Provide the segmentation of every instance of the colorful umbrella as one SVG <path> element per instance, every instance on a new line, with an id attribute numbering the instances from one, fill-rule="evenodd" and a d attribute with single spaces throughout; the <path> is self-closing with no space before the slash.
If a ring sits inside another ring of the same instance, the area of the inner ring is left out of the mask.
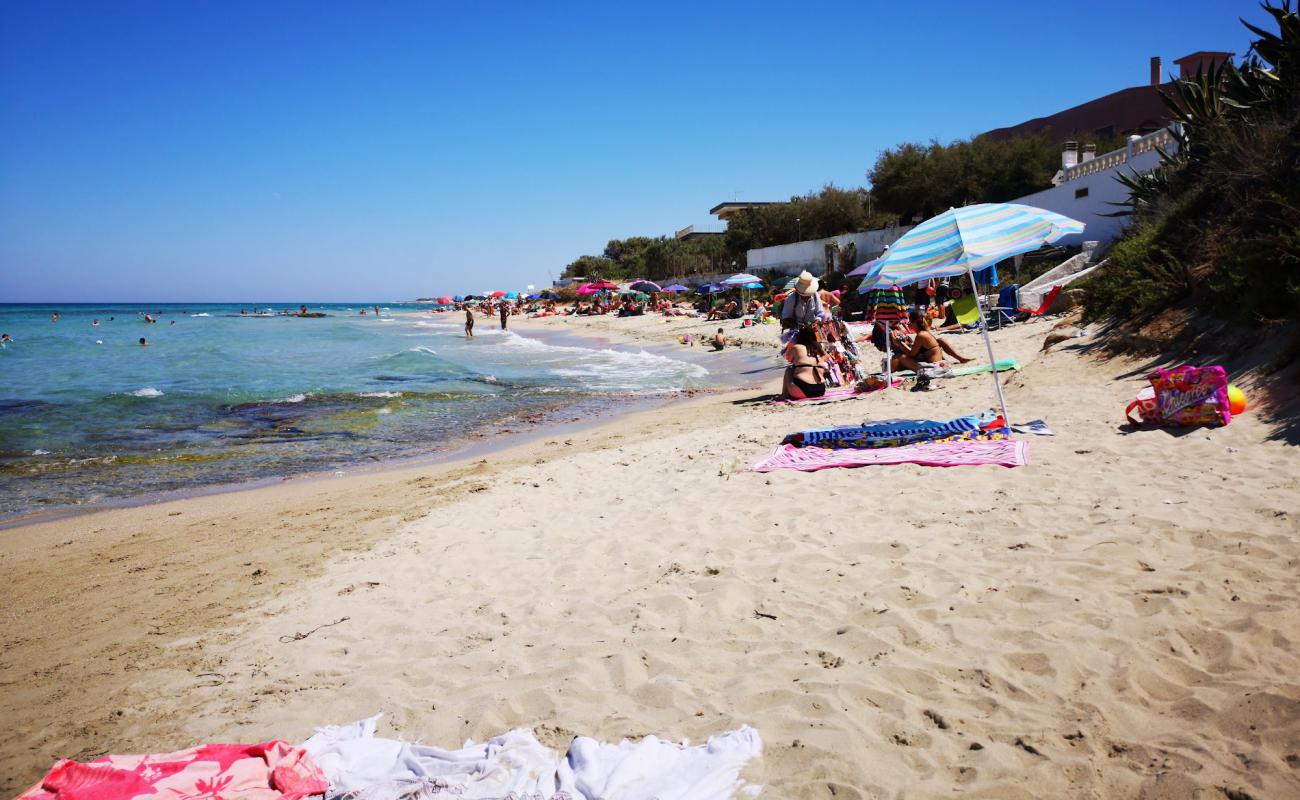
<path id="1" fill-rule="evenodd" d="M 657 283 L 646 280 L 633 281 L 629 286 L 630 289 L 642 292 L 658 292 L 663 290 Z"/>
<path id="2" fill-rule="evenodd" d="M 503 295 L 508 299 L 519 299 L 519 293 L 514 291 L 508 292 Z"/>
<path id="3" fill-rule="evenodd" d="M 920 224 L 899 239 L 865 276 L 864 285 L 908 285 L 933 278 L 946 277 L 977 271 L 1006 258 L 1036 250 L 1067 235 L 1082 233 L 1085 224 L 1053 212 L 1026 205 L 983 203 L 950 210 Z"/>
<path id="4" fill-rule="evenodd" d="M 452 298 L 454 303 L 455 302 L 463 302 L 466 298 L 461 295 L 457 295 Z"/>
<path id="5" fill-rule="evenodd" d="M 678 292 L 689 291 L 688 287 L 678 284 L 673 284 L 663 288 L 662 291 L 667 292 Z"/>
<path id="6" fill-rule="evenodd" d="M 727 287 L 720 284 L 715 284 L 709 283 L 696 288 L 696 292 L 702 294 L 713 294 L 725 291 Z"/>
<path id="7" fill-rule="evenodd" d="M 502 291 L 493 291 L 486 296 L 493 298 L 498 298 L 503 297 L 507 294 Z"/>
<path id="8" fill-rule="evenodd" d="M 1071 234 L 1083 233 L 1085 224 L 1053 212 L 1027 205 L 1003 203 L 984 203 L 949 210 L 918 225 L 894 243 L 863 279 L 863 286 L 869 287 L 910 284 L 934 278 L 949 277 L 966 273 L 975 292 L 975 273 L 1006 258 L 1033 251 Z M 981 327 L 992 368 L 991 372 L 1004 421 L 1010 423 L 982 308 L 978 302 Z"/>
<path id="9" fill-rule="evenodd" d="M 882 256 L 866 262 L 848 273 L 844 277 L 859 277 L 867 275 L 876 265 Z"/>
<path id="10" fill-rule="evenodd" d="M 753 275 L 745 273 L 733 275 L 722 281 L 722 284 L 726 286 L 738 286 L 753 283 L 761 283 L 761 279 Z"/>
<path id="11" fill-rule="evenodd" d="M 751 283 L 743 284 L 743 288 L 751 290 L 760 290 L 764 288 L 762 283 L 755 282 Z"/>
<path id="12" fill-rule="evenodd" d="M 445 305 L 449 304 L 453 302 L 453 298 L 449 296 L 443 296 L 438 298 L 437 299 L 437 303 L 441 305 Z"/>

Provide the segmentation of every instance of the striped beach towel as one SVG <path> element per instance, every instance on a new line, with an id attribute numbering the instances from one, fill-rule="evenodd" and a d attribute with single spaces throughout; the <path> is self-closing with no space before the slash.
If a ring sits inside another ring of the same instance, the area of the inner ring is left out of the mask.
<path id="1" fill-rule="evenodd" d="M 891 448 L 922 442 L 931 441 L 979 430 L 982 422 L 979 417 L 972 415 L 943 421 L 923 420 L 897 420 L 870 422 L 852 426 L 839 426 L 805 431 L 789 435 L 782 440 L 783 445 L 829 449 L 860 449 Z"/>
<path id="2" fill-rule="evenodd" d="M 1028 463 L 1027 442 L 1010 439 L 988 441 L 927 442 L 899 447 L 861 450 L 853 449 L 830 450 L 819 448 L 800 448 L 789 445 L 780 445 L 752 467 L 754 471 L 762 473 L 780 470 L 814 471 L 831 468 L 851 468 L 873 465 L 911 464 L 946 467 L 959 466 L 994 465 L 1009 467 L 1023 466 Z"/>

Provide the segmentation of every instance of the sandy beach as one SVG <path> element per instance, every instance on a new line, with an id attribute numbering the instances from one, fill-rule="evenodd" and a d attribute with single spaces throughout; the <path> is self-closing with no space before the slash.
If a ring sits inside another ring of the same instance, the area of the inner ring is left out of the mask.
<path id="1" fill-rule="evenodd" d="M 1016 356 L 1024 367 L 1003 381 L 1013 420 L 1044 419 L 1057 435 L 1031 438 L 1029 466 L 937 469 L 912 466 L 759 474 L 748 469 L 787 433 L 816 426 L 897 417 L 943 418 L 988 409 L 993 394 L 987 374 L 945 380 L 929 393 L 894 391 L 823 405 L 770 406 L 779 370 L 750 375 L 754 388 L 700 395 L 584 430 L 547 436 L 470 461 L 309 480 L 67 518 L 0 532 L 0 569 L 8 586 L 0 627 L 0 794 L 27 788 L 57 758 L 168 750 L 202 741 L 306 738 L 316 726 L 385 713 L 380 732 L 448 746 L 525 726 L 561 750 L 575 733 L 611 740 L 648 735 L 696 740 L 749 723 L 764 737 L 764 753 L 744 777 L 765 787 L 762 797 L 911 798 L 1276 798 L 1300 796 L 1300 453 L 1250 412 L 1219 430 L 1125 432 L 1119 425 L 1151 362 L 1100 358 L 1085 336 L 1039 352 L 1051 320 L 1025 323 L 994 334 L 999 357 Z M 718 323 L 645 317 L 512 321 L 512 328 L 538 327 L 658 344 L 715 330 Z M 730 331 L 747 348 L 773 349 L 776 325 Z M 982 342 L 969 334 L 954 343 L 983 362 Z"/>

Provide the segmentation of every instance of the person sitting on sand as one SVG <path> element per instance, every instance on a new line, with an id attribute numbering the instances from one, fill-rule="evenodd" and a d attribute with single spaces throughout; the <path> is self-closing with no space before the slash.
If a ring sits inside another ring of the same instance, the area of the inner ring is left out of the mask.
<path id="1" fill-rule="evenodd" d="M 798 329 L 794 340 L 788 351 L 789 365 L 785 371 L 782 390 L 785 397 L 793 400 L 822 397 L 826 393 L 824 352 L 812 325 L 802 325 Z"/>
<path id="2" fill-rule="evenodd" d="M 723 328 L 718 328 L 716 333 L 710 341 L 715 351 L 721 351 L 727 346 L 727 338 L 724 332 Z"/>
<path id="3" fill-rule="evenodd" d="M 928 316 L 913 309 L 908 312 L 908 320 L 915 334 L 910 341 L 896 332 L 892 334 L 892 347 L 897 354 L 891 363 L 894 370 L 907 369 L 919 371 L 923 363 L 937 364 L 943 360 L 942 356 L 944 352 L 960 363 L 968 363 L 971 359 L 960 355 L 947 342 L 932 331 Z"/>

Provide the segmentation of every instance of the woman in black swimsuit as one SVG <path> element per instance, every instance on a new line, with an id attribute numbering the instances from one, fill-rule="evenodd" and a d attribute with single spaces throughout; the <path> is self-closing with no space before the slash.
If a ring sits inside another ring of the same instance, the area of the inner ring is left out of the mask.
<path id="1" fill-rule="evenodd" d="M 826 393 L 824 352 L 812 325 L 802 325 L 799 329 L 791 349 L 789 366 L 786 370 L 783 385 L 783 394 L 790 399 L 820 398 Z"/>

